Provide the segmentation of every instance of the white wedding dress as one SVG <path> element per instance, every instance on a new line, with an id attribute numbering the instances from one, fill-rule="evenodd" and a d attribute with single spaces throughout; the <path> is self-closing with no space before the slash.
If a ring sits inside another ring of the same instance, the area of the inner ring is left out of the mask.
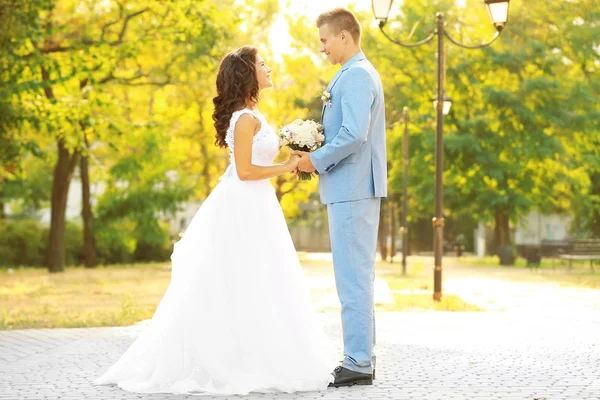
<path id="1" fill-rule="evenodd" d="M 270 180 L 242 181 L 237 176 L 233 155 L 233 129 L 241 114 L 253 113 L 263 125 L 253 140 L 252 163 L 263 166 L 272 165 L 279 148 L 279 139 L 259 112 L 246 109 L 233 112 L 226 138 L 232 162 L 218 184 L 194 216 L 181 240 L 175 244 L 172 256 L 172 272 L 171 281 L 152 319 L 132 345 L 95 383 L 100 384 L 116 384 L 126 391 L 142 393 L 205 394 L 246 394 L 250 392 L 293 392 L 325 389 L 332 378 L 331 371 L 335 365 L 330 344 L 316 320 L 308 289 L 280 206 Z"/>

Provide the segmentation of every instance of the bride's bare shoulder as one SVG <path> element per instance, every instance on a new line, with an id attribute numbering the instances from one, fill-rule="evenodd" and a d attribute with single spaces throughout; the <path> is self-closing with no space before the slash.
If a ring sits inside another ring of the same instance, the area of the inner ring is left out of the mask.
<path id="1" fill-rule="evenodd" d="M 237 132 L 251 132 L 255 134 L 260 130 L 261 124 L 260 120 L 253 114 L 249 112 L 245 112 L 238 119 L 235 126 L 234 130 L 237 134 Z"/>

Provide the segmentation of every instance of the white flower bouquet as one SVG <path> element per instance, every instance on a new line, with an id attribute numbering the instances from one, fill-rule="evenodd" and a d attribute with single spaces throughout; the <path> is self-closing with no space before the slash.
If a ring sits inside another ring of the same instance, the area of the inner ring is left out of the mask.
<path id="1" fill-rule="evenodd" d="M 325 138 L 323 132 L 323 126 L 320 124 L 312 120 L 304 120 L 298 119 L 280 129 L 279 133 L 281 145 L 286 146 L 294 150 L 309 152 L 313 152 L 322 146 Z M 313 178 L 313 173 L 311 173 L 300 171 L 299 176 L 301 180 L 309 180 Z"/>

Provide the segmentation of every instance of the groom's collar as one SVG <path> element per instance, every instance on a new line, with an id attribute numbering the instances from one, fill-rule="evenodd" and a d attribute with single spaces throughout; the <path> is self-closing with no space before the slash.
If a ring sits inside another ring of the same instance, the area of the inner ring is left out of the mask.
<path id="1" fill-rule="evenodd" d="M 357 62 L 366 59 L 365 54 L 361 51 L 350 58 L 334 76 L 330 82 L 326 90 L 330 92 L 333 88 L 337 81 L 346 69 L 347 70 L 351 66 Z M 324 101 L 323 104 L 321 118 L 322 119 L 326 108 L 326 104 Z"/>
<path id="2" fill-rule="evenodd" d="M 353 56 L 342 66 L 341 70 L 345 70 L 352 66 L 353 64 L 366 58 L 365 54 L 361 51 Z"/>
<path id="3" fill-rule="evenodd" d="M 334 76 L 330 82 L 330 83 L 327 88 L 328 91 L 332 91 L 331 90 L 337 81 L 343 73 L 345 71 L 349 68 L 354 64 L 359 61 L 366 59 L 366 57 L 362 51 L 361 51 L 350 58 L 338 71 Z"/>

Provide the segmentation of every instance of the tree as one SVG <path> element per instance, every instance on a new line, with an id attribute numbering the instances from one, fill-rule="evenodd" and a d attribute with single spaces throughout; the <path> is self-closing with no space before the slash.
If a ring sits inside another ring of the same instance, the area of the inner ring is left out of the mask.
<path id="1" fill-rule="evenodd" d="M 192 54 L 210 54 L 209 46 L 224 35 L 228 26 L 219 26 L 216 22 L 222 11 L 210 2 L 181 1 L 176 3 L 150 2 L 138 2 L 82 3 L 65 0 L 38 4 L 35 25 L 39 34 L 21 38 L 20 49 L 12 54 L 16 62 L 30 72 L 21 77 L 22 84 L 29 85 L 40 80 L 45 99 L 39 106 L 45 130 L 55 136 L 58 156 L 54 170 L 52 197 L 52 215 L 49 243 L 48 265 L 51 272 L 62 272 L 64 264 L 64 235 L 66 196 L 76 165 L 80 165 L 84 187 L 84 228 L 88 262 L 93 265 L 92 217 L 88 183 L 88 167 L 89 145 L 97 141 L 110 141 L 109 135 L 119 125 L 103 116 L 111 113 L 110 109 L 118 106 L 113 90 L 118 86 L 149 86 L 158 87 L 170 84 L 173 79 L 170 72 L 177 62 Z M 35 95 L 35 87 L 26 94 L 33 99 Z"/>
<path id="2" fill-rule="evenodd" d="M 573 170 L 573 152 L 566 147 L 565 136 L 576 126 L 582 127 L 580 119 L 593 120 L 593 114 L 582 118 L 583 107 L 572 108 L 566 105 L 582 90 L 560 78 L 574 69 L 548 42 L 548 30 L 553 31 L 546 20 L 552 11 L 539 9 L 533 14 L 519 12 L 521 5 L 511 5 L 511 19 L 501 39 L 484 50 L 470 51 L 451 46 L 447 48 L 447 91 L 453 99 L 454 106 L 445 121 L 444 214 L 448 217 L 470 216 L 495 222 L 498 245 L 510 245 L 509 222 L 535 208 L 549 211 L 568 212 L 578 193 L 569 190 L 586 182 L 581 170 Z M 433 204 L 433 146 L 434 118 L 430 100 L 435 88 L 434 50 L 430 48 L 406 49 L 390 45 L 380 36 L 372 38 L 367 32 L 365 36 L 375 56 L 370 57 L 380 70 L 387 71 L 384 77 L 388 107 L 388 121 L 393 125 L 402 106 L 408 105 L 412 111 L 410 181 L 412 197 L 418 199 L 411 208 L 431 215 Z M 450 2 L 403 5 L 397 23 L 398 33 L 413 31 L 415 41 L 431 28 L 434 7 L 446 13 L 450 34 L 466 42 L 491 36 L 492 30 L 482 8 L 471 7 L 469 2 L 464 10 L 458 9 Z M 394 157 L 402 147 L 398 138 L 392 134 L 390 142 L 392 163 L 390 185 L 393 192 L 401 187 L 401 157 Z M 582 8 L 560 5 L 563 21 L 572 21 L 584 13 Z M 403 61 L 394 66 L 394 59 Z"/>
<path id="3" fill-rule="evenodd" d="M 36 35 L 37 30 L 36 19 L 39 8 L 48 7 L 48 1 L 24 1 L 8 0 L 0 4 L 0 52 L 4 55 L 0 60 L 0 209 L 0 219 L 4 217 L 4 207 L 6 202 L 27 192 L 23 174 L 24 159 L 31 155 L 38 157 L 44 156 L 40 143 L 44 142 L 43 137 L 34 133 L 40 124 L 35 111 L 37 106 L 31 102 L 22 102 L 22 95 L 33 87 L 36 83 L 22 84 L 18 78 L 25 72 L 26 66 L 16 63 L 12 55 L 19 50 L 22 39 Z M 31 200 L 37 204 L 38 198 Z"/>

